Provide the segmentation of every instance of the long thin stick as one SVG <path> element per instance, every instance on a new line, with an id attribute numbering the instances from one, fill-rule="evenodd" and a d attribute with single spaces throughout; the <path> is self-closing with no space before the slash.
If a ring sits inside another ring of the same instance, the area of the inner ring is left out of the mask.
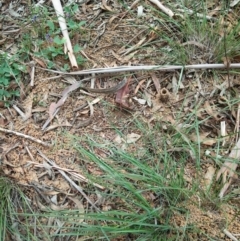
<path id="1" fill-rule="evenodd" d="M 93 73 L 97 74 L 110 73 L 114 73 L 130 71 L 145 71 L 149 70 L 154 71 L 154 70 L 161 71 L 172 71 L 182 69 L 226 69 L 226 66 L 223 64 L 199 64 L 195 65 L 188 65 L 184 66 L 178 65 L 152 65 L 132 66 L 123 66 L 104 68 L 100 68 L 84 70 L 81 71 L 65 72 L 43 68 L 37 67 L 40 69 L 45 70 L 49 72 L 56 73 L 64 75 L 80 75 L 93 74 Z M 238 63 L 233 63 L 227 68 L 230 69 L 236 69 L 240 68 L 240 64 Z"/>
<path id="2" fill-rule="evenodd" d="M 17 135 L 16 136 L 24 137 L 23 138 L 31 140 L 42 145 L 50 147 L 52 145 L 50 144 L 49 144 L 33 137 L 19 132 L 13 131 L 6 129 L 0 127 L 0 131 L 5 133 Z"/>

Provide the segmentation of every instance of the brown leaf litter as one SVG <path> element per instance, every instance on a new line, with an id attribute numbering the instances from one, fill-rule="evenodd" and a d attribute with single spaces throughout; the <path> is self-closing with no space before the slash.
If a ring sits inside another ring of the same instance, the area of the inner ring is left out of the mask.
<path id="1" fill-rule="evenodd" d="M 124 131 L 127 126 L 131 132 L 133 118 L 141 118 L 151 128 L 160 123 L 162 129 L 171 136 L 171 125 L 181 134 L 186 142 L 201 143 L 203 150 L 210 153 L 208 157 L 202 152 L 203 184 L 204 188 L 214 181 L 215 170 L 219 167 L 210 159 L 220 153 L 211 153 L 212 147 L 221 142 L 219 130 L 220 123 L 224 121 L 226 128 L 222 135 L 228 148 L 233 151 L 234 141 L 226 136 L 239 128 L 235 121 L 239 118 L 237 104 L 231 104 L 227 93 L 229 87 L 239 91 L 239 84 L 235 75 L 230 81 L 230 87 L 224 74 L 217 83 L 213 76 L 197 71 L 185 73 L 182 78 L 178 72 L 161 72 L 157 71 L 143 72 L 134 72 L 126 76 L 122 74 L 87 76 L 96 89 L 110 89 L 117 85 L 126 78 L 127 81 L 123 87 L 109 94 L 93 93 L 83 93 L 77 88 L 72 88 L 68 85 L 79 86 L 80 77 L 53 76 L 40 69 L 36 69 L 34 75 L 30 72 L 32 85 L 25 86 L 27 95 L 16 103 L 16 108 L 1 109 L 0 128 L 1 153 L 2 155 L 1 172 L 17 184 L 32 188 L 28 195 L 36 207 L 43 211 L 49 208 L 56 210 L 69 208 L 74 204 L 81 213 L 89 203 L 96 209 L 94 201 L 101 199 L 96 195 L 88 193 L 88 181 L 81 169 L 82 163 L 68 136 L 74 135 L 79 137 L 90 136 L 100 137 L 119 145 L 127 151 L 136 151 L 134 147 L 128 148 L 123 142 L 133 143 L 137 141 L 141 150 L 141 139 L 145 137 L 135 132 L 127 133 L 125 140 L 117 137 L 111 126 L 115 126 Z M 133 12 L 128 11 L 115 1 L 102 1 L 101 7 L 97 8 L 92 1 L 82 4 L 82 10 L 78 14 L 77 19 L 87 19 L 92 25 L 91 30 L 89 25 L 84 29 L 88 34 L 75 33 L 73 37 L 73 43 L 82 46 L 87 42 L 84 53 L 88 60 L 82 67 L 83 69 L 121 65 L 156 64 L 163 64 L 165 60 L 164 53 L 159 50 L 167 44 L 156 34 L 158 27 L 151 31 L 145 26 L 146 21 L 152 21 L 151 16 L 146 14 L 143 18 L 138 18 L 133 14 L 138 5 L 138 1 L 134 1 Z M 179 213 L 175 212 L 171 222 L 178 227 L 183 227 L 186 223 L 194 225 L 205 233 L 220 240 L 228 240 L 223 230 L 226 226 L 231 233 L 236 234 L 240 231 L 240 220 L 235 215 L 235 211 L 232 206 L 227 204 L 216 210 L 213 203 L 203 203 L 197 193 L 191 201 L 182 204 L 189 214 L 187 219 Z M 201 125 L 199 136 L 194 132 L 189 133 L 185 122 L 189 113 L 196 114 Z M 185 169 L 185 179 L 190 187 L 196 174 L 193 154 L 191 159 Z M 229 186 L 235 173 L 236 165 L 231 171 L 224 169 L 235 164 L 228 163 L 218 172 L 218 176 L 227 172 Z M 87 163 L 88 172 L 101 177 L 102 171 L 91 163 Z M 36 66 L 45 67 L 45 60 L 32 56 Z M 101 207 L 103 211 L 112 209 L 116 205 L 106 201 Z M 202 50 L 204 46 L 197 42 L 189 41 L 181 44 L 195 46 Z M 205 240 L 205 236 L 196 236 L 193 231 L 191 240 Z M 161 136 L 156 134 L 156 141 L 161 152 Z M 171 152 L 179 152 L 178 148 L 169 143 Z M 81 83 L 84 89 L 90 91 L 89 83 Z M 106 153 L 98 149 L 97 154 L 103 157 L 107 157 Z M 100 189 L 105 188 L 97 183 L 92 183 L 95 187 Z M 68 201 L 66 206 L 60 204 L 65 197 Z M 146 194 L 149 200 L 154 199 L 153 194 Z M 63 65 L 67 62 L 62 58 L 58 64 Z M 130 24 L 133 17 L 136 24 Z M 40 196 L 34 199 L 36 192 Z M 222 151 L 223 156 L 229 156 Z M 73 185 L 79 183 L 79 188 Z M 4 38 L 1 44 L 6 43 Z M 230 155 L 231 159 L 237 157 Z M 104 105 L 109 102 L 109 106 Z M 229 112 L 225 111 L 229 107 Z"/>

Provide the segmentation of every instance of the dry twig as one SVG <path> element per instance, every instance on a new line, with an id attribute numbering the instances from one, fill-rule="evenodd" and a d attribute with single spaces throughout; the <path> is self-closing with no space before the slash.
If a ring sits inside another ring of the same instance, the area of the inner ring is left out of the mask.
<path id="1" fill-rule="evenodd" d="M 93 207 L 97 210 L 99 211 L 99 208 L 97 207 L 96 206 L 88 197 L 80 187 L 73 181 L 71 179 L 64 171 L 58 168 L 57 170 L 75 189 L 81 193 L 81 194 L 92 206 Z M 55 162 L 49 159 L 39 150 L 38 151 L 39 155 L 43 157 L 50 165 L 56 168 L 58 167 Z"/>
<path id="2" fill-rule="evenodd" d="M 52 145 L 50 144 L 49 144 L 33 137 L 19 132 L 13 131 L 6 129 L 0 127 L 0 131 L 5 133 L 12 134 L 17 135 L 15 136 L 23 137 L 23 138 L 31 140 L 35 142 L 44 146 L 50 147 Z"/>
<path id="3" fill-rule="evenodd" d="M 148 0 L 158 6 L 159 8 L 160 9 L 169 16 L 172 17 L 174 16 L 174 14 L 169 8 L 165 7 L 162 3 L 157 0 Z"/>
<path id="4" fill-rule="evenodd" d="M 105 68 L 101 68 L 89 69 L 78 71 L 69 72 L 65 72 L 38 67 L 40 69 L 45 70 L 49 72 L 56 73 L 63 75 L 78 75 L 99 74 L 108 74 L 124 72 L 135 71 L 162 71 L 166 72 L 167 71 L 171 71 L 185 69 L 185 70 L 190 69 L 226 69 L 226 66 L 223 64 L 198 64 L 194 65 L 187 65 L 183 66 L 179 65 L 149 65 L 129 66 L 121 66 Z M 240 68 L 240 64 L 238 63 L 233 63 L 227 68 L 232 69 L 238 69 Z"/>

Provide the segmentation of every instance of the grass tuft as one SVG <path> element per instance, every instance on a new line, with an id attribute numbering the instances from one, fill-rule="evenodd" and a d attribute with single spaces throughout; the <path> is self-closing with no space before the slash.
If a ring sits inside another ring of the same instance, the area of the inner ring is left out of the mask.
<path id="1" fill-rule="evenodd" d="M 88 150 L 78 143 L 83 143 L 84 139 L 74 138 L 75 147 L 78 151 L 86 169 L 89 164 L 96 166 L 103 175 L 88 175 L 89 179 L 106 187 L 107 191 L 100 194 L 107 204 L 102 204 L 101 208 L 104 209 L 104 205 L 109 206 L 110 210 L 98 213 L 87 213 L 87 219 L 94 220 L 94 225 L 86 225 L 80 232 L 89 230 L 91 237 L 97 238 L 105 233 L 110 240 L 117 235 L 126 236 L 132 234 L 136 235 L 135 240 L 169 240 L 170 237 L 177 237 L 174 235 L 179 235 L 183 237 L 187 236 L 187 230 L 193 228 L 187 225 L 184 227 L 185 231 L 180 228 L 175 227 L 170 221 L 174 213 L 183 211 L 179 204 L 191 198 L 192 192 L 186 188 L 186 183 L 183 177 L 184 171 L 184 164 L 186 161 L 186 154 L 176 156 L 166 150 L 166 146 L 161 147 L 158 143 L 154 143 L 155 137 L 153 136 L 156 130 L 144 137 L 145 153 L 140 157 L 137 149 L 135 153 L 130 153 L 120 148 L 113 144 L 105 144 L 94 141 L 89 137 L 85 140 L 84 145 L 89 146 Z M 103 153 L 108 153 L 108 158 L 102 158 L 97 155 L 99 147 Z M 141 128 L 142 132 L 146 132 L 145 128 Z M 159 148 L 163 148 L 160 152 Z M 87 175 L 87 169 L 85 174 Z"/>

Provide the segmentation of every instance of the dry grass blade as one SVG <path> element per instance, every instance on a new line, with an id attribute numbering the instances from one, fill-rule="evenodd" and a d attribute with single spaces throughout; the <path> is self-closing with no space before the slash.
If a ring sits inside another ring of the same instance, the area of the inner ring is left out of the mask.
<path id="1" fill-rule="evenodd" d="M 93 207 L 98 211 L 99 211 L 99 208 L 97 207 L 96 206 L 88 197 L 84 192 L 75 182 L 71 180 L 65 172 L 58 168 L 57 170 L 75 189 L 81 193 L 81 194 L 91 205 Z M 57 168 L 58 167 L 55 162 L 46 157 L 39 149 L 38 151 L 39 155 L 45 159 L 50 165 Z"/>
<path id="2" fill-rule="evenodd" d="M 19 106 L 13 105 L 13 107 L 17 113 L 21 116 L 23 120 L 26 119 L 26 115 L 24 113 L 20 108 L 17 107 Z"/>
<path id="3" fill-rule="evenodd" d="M 224 229 L 223 232 L 233 241 L 238 241 L 238 239 L 231 233 L 226 229 Z"/>
<path id="4" fill-rule="evenodd" d="M 219 179 L 222 175 L 224 185 L 220 192 L 219 197 L 222 198 L 231 184 L 233 180 L 233 179 L 236 175 L 236 171 L 238 164 L 234 162 L 232 162 L 226 161 L 218 172 L 217 175 L 216 179 L 219 180 Z M 229 158 L 235 160 L 239 159 L 240 157 L 240 138 L 229 155 Z"/>

